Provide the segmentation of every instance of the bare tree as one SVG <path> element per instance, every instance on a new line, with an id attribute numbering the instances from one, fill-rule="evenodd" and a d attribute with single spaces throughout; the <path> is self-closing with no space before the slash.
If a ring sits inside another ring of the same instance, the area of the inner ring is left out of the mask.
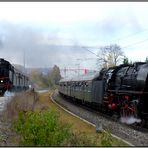
<path id="1" fill-rule="evenodd" d="M 122 62 L 124 58 L 124 54 L 120 47 L 121 46 L 119 46 L 116 44 L 111 44 L 113 45 L 105 46 L 101 47 L 97 55 L 98 57 L 97 63 L 102 69 L 102 67 L 107 68 L 109 67 L 118 65 L 121 61 L 122 59 Z"/>

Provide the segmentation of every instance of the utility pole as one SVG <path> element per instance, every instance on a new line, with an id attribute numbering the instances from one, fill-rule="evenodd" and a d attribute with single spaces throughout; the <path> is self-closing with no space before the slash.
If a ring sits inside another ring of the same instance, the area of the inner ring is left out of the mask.
<path id="1" fill-rule="evenodd" d="M 24 61 L 23 60 L 24 64 L 23 62 L 24 69 L 24 73 L 26 73 L 25 66 L 25 61 L 26 63 L 25 59 L 26 61 L 25 56 L 25 49 L 24 51 L 23 59 Z"/>
<path id="2" fill-rule="evenodd" d="M 78 63 L 74 65 L 78 66 L 78 77 L 80 74 L 80 63 Z"/>
<path id="3" fill-rule="evenodd" d="M 66 77 L 66 66 L 64 69 L 64 77 Z"/>

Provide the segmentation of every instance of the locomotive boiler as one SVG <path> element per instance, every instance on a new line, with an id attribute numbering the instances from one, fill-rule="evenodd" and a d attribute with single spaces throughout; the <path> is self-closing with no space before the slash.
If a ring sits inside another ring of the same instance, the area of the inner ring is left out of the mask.
<path id="1" fill-rule="evenodd" d="M 147 97 L 148 99 L 148 64 L 143 62 L 137 62 L 131 65 L 121 65 L 114 68 L 111 68 L 112 70 L 110 78 L 108 75 L 110 70 L 108 70 L 106 74 L 108 76 L 106 77 L 107 81 L 106 90 L 104 98 L 106 105 L 113 110 L 118 110 L 122 116 L 129 116 L 133 115 L 140 118 L 145 119 L 148 117 L 148 107 L 147 109 L 148 102 Z"/>
<path id="2" fill-rule="evenodd" d="M 148 63 L 142 62 L 137 62 L 133 64 L 124 64 L 106 69 L 103 68 L 99 73 L 92 75 L 86 75 L 68 79 L 69 78 L 60 80 L 59 85 L 59 93 L 69 98 L 83 102 L 83 103 L 96 108 L 106 110 L 106 112 L 110 112 L 112 114 L 116 113 L 120 117 L 129 117 L 134 116 L 132 117 L 138 118 L 142 121 L 146 121 L 148 118 L 148 67 Z"/>

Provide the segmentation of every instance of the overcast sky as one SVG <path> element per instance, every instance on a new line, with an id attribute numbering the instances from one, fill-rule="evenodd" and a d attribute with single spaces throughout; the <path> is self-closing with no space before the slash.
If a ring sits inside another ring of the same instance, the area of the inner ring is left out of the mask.
<path id="1" fill-rule="evenodd" d="M 97 47 L 116 43 L 116 44 L 120 45 L 128 58 L 133 61 L 143 61 L 148 55 L 148 20 L 147 16 L 148 12 L 148 2 L 0 2 L 0 57 L 4 58 L 12 63 L 23 65 L 24 57 L 25 54 L 25 67 L 52 67 L 55 63 L 62 68 L 66 67 L 75 68 L 80 61 L 76 60 L 79 59 L 93 58 L 95 59 L 85 61 L 81 60 L 80 68 L 96 69 L 96 63 L 95 58 L 97 57 L 80 46 L 97 46 Z M 87 48 L 97 54 L 98 49 L 94 48 Z"/>

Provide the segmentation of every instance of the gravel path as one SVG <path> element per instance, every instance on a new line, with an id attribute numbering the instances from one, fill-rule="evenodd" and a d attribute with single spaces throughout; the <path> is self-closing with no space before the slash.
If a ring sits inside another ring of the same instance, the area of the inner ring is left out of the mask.
<path id="1" fill-rule="evenodd" d="M 10 129 L 11 124 L 10 122 L 5 120 L 4 117 L 3 112 L 5 108 L 5 105 L 11 100 L 11 96 L 6 96 L 4 97 L 0 97 L 0 146 L 16 146 L 14 142 L 14 145 L 13 142 L 9 140 L 9 137 L 13 137 L 14 133 L 12 133 L 12 131 Z"/>
<path id="2" fill-rule="evenodd" d="M 120 124 L 116 122 L 108 120 L 104 117 L 100 115 L 97 115 L 87 110 L 73 104 L 63 99 L 59 96 L 58 92 L 55 92 L 53 96 L 53 99 L 60 104 L 70 111 L 74 113 L 88 121 L 96 125 L 101 124 L 102 124 L 104 129 L 107 130 L 108 130 L 113 134 L 131 143 L 135 146 L 148 146 L 148 133 L 143 133 L 139 131 L 137 131 L 126 126 L 122 124 Z"/>

